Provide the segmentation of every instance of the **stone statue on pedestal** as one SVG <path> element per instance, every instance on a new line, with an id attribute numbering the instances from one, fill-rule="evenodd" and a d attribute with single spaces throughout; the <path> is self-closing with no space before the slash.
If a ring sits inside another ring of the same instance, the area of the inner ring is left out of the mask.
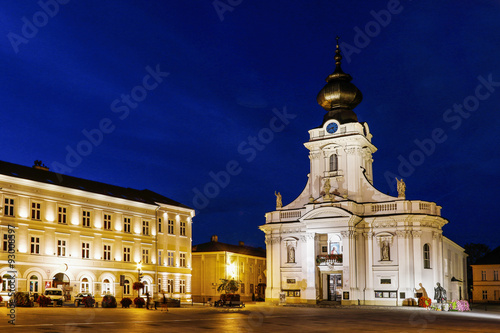
<path id="1" fill-rule="evenodd" d="M 398 180 L 396 176 L 397 185 L 398 197 L 399 198 L 405 198 L 405 194 L 406 186 L 403 180 L 403 179 Z"/>
<path id="2" fill-rule="evenodd" d="M 434 288 L 435 292 L 434 299 L 435 299 L 437 303 L 444 303 L 447 301 L 446 290 L 441 286 L 439 282 L 437 283 L 437 287 Z"/>
<path id="3" fill-rule="evenodd" d="M 276 209 L 282 208 L 282 197 L 280 193 L 275 191 L 276 199 Z"/>

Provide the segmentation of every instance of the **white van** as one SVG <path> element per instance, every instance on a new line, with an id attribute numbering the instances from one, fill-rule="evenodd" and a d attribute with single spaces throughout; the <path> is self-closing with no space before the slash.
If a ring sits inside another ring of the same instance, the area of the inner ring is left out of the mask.
<path id="1" fill-rule="evenodd" d="M 49 297 L 50 297 L 51 301 L 51 304 L 56 305 L 56 304 L 62 306 L 65 299 L 63 293 L 64 292 L 60 289 L 54 288 L 46 288 L 44 292 L 44 296 Z"/>

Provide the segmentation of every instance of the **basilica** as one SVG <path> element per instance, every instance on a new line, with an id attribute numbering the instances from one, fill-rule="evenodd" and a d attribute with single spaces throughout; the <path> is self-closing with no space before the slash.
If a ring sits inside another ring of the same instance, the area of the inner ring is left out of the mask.
<path id="1" fill-rule="evenodd" d="M 397 179 L 398 197 L 386 195 L 375 188 L 373 182 L 372 155 L 378 150 L 372 143 L 372 134 L 367 123 L 358 121 L 354 108 L 363 100 L 359 89 L 351 83 L 352 77 L 341 69 L 341 56 L 338 44 L 335 55 L 336 69 L 326 79 L 327 83 L 317 96 L 317 101 L 326 111 L 321 126 L 309 130 L 309 141 L 304 144 L 309 151 L 310 169 L 307 183 L 302 193 L 291 203 L 283 206 L 281 196 L 277 193 L 276 211 L 266 213 L 266 223 L 259 228 L 265 233 L 267 249 L 267 279 L 266 302 L 305 303 L 330 302 L 345 304 L 375 305 L 412 305 L 419 295 L 426 294 L 433 298 L 435 287 L 440 283 L 445 289 L 449 300 L 466 298 L 466 255 L 463 248 L 442 235 L 442 227 L 449 222 L 441 216 L 441 207 L 435 203 L 419 200 L 406 200 L 405 193 L 406 187 L 403 179 Z"/>

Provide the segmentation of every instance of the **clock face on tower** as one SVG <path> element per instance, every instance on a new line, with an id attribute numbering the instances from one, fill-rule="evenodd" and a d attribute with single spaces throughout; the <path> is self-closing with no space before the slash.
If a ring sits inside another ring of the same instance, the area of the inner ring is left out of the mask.
<path id="1" fill-rule="evenodd" d="M 327 128 L 327 132 L 331 134 L 335 133 L 338 129 L 338 127 L 337 123 L 333 122 L 333 123 L 328 124 Z"/>

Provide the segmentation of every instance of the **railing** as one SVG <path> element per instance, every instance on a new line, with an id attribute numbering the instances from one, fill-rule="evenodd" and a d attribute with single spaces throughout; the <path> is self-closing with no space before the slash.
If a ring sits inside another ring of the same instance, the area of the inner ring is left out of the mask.
<path id="1" fill-rule="evenodd" d="M 328 255 L 318 255 L 316 261 L 318 265 L 324 264 L 328 264 L 332 265 L 337 264 L 342 264 L 343 259 L 342 254 L 330 254 Z"/>
<path id="2" fill-rule="evenodd" d="M 284 211 L 280 212 L 280 217 L 281 219 L 296 218 L 300 218 L 301 216 L 301 211 Z"/>
<path id="3" fill-rule="evenodd" d="M 371 207 L 372 212 L 378 212 L 389 211 L 393 211 L 397 210 L 397 204 L 395 203 L 389 203 L 385 204 L 372 204 Z"/>

